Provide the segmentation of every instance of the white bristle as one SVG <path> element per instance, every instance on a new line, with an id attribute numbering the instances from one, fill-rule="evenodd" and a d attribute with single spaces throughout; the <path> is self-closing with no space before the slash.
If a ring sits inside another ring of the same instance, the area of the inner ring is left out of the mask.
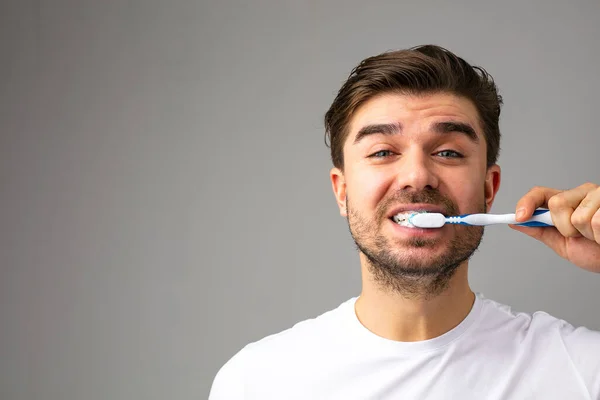
<path id="1" fill-rule="evenodd" d="M 443 214 L 439 213 L 421 213 L 413 215 L 409 218 L 409 222 L 413 224 L 414 226 L 422 228 L 438 228 L 443 226 L 446 222 L 446 218 Z"/>

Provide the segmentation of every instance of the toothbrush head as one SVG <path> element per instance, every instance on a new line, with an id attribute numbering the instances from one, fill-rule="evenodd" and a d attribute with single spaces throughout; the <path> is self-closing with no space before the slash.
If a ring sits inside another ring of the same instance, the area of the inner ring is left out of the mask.
<path id="1" fill-rule="evenodd" d="M 439 228 L 443 226 L 446 222 L 446 218 L 443 214 L 439 213 L 416 213 L 409 216 L 408 222 L 417 227 L 422 228 Z"/>

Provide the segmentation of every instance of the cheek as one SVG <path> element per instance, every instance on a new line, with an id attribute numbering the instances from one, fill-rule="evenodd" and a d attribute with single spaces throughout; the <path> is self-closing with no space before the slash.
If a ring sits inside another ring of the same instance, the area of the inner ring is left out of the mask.
<path id="1" fill-rule="evenodd" d="M 461 213 L 479 212 L 481 207 L 485 201 L 484 180 L 479 177 L 473 177 L 473 179 L 464 179 L 455 181 L 449 188 L 452 198 L 455 199 Z"/>
<path id="2" fill-rule="evenodd" d="M 376 206 L 385 195 L 389 185 L 390 180 L 384 173 L 374 173 L 374 171 L 358 170 L 354 170 L 348 181 L 347 194 L 352 204 L 356 205 L 361 204 L 366 207 L 373 208 Z"/>

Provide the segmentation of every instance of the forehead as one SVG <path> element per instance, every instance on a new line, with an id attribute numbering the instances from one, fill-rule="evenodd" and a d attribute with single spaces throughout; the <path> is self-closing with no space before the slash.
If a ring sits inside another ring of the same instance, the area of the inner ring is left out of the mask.
<path id="1" fill-rule="evenodd" d="M 475 130 L 478 136 L 482 138 L 482 131 L 478 111 L 471 101 L 463 97 L 446 93 L 438 93 L 422 95 L 410 95 L 390 93 L 376 96 L 370 99 L 357 109 L 351 119 L 348 142 L 353 141 L 358 131 L 363 127 L 371 124 L 400 123 L 404 126 L 409 127 L 422 124 L 427 124 L 441 120 L 451 120 L 457 122 L 469 123 Z"/>

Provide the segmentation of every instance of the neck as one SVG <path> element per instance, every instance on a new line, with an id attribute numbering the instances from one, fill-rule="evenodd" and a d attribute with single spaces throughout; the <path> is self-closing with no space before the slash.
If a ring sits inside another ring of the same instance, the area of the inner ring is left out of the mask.
<path id="1" fill-rule="evenodd" d="M 403 296 L 399 293 L 383 288 L 374 281 L 364 264 L 362 268 L 363 284 L 363 289 L 360 296 L 356 302 L 355 311 L 358 318 L 365 327 L 375 334 L 387 339 L 406 342 L 419 341 L 435 338 L 451 330 L 462 322 L 469 313 L 473 305 L 475 297 L 468 284 L 468 262 L 464 261 L 455 272 L 444 291 L 434 296 Z"/>

